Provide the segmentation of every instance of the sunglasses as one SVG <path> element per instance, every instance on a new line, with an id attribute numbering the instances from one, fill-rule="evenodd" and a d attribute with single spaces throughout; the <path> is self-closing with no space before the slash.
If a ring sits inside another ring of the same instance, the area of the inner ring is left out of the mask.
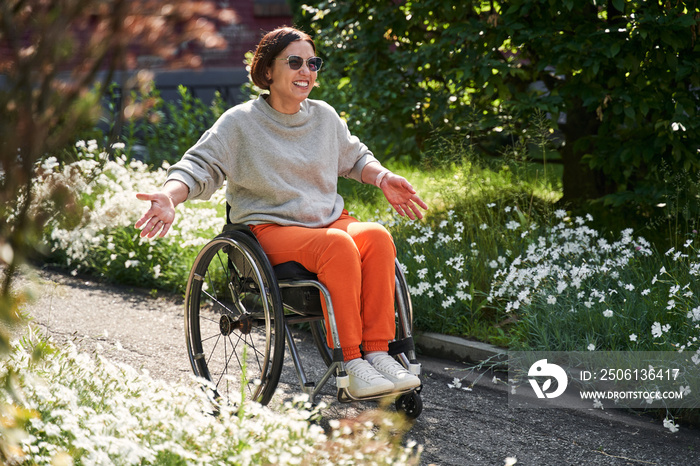
<path id="1" fill-rule="evenodd" d="M 276 59 L 286 61 L 289 66 L 291 70 L 299 70 L 302 66 L 305 61 L 310 71 L 315 72 L 319 71 L 322 67 L 323 61 L 320 57 L 312 57 L 305 60 L 301 56 L 291 55 L 284 59 L 280 58 Z"/>

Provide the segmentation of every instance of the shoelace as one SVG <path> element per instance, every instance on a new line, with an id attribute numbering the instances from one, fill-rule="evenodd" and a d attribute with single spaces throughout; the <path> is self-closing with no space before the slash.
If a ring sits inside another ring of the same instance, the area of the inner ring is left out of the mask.
<path id="1" fill-rule="evenodd" d="M 408 372 L 404 367 L 399 364 L 396 360 L 387 354 L 377 356 L 373 361 L 374 368 L 390 374 L 397 377 Z"/>
<path id="2" fill-rule="evenodd" d="M 361 379 L 369 382 L 374 379 L 385 378 L 370 364 L 364 360 L 357 360 L 359 361 L 346 363 L 346 370 L 351 374 Z"/>

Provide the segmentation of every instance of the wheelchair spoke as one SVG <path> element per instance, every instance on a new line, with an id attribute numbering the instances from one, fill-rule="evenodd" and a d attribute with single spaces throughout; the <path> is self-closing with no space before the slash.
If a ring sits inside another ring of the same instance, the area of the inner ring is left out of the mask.
<path id="1" fill-rule="evenodd" d="M 213 338 L 217 338 L 210 352 L 209 357 L 207 360 L 207 364 L 212 361 L 213 356 L 216 349 L 219 343 L 221 335 L 219 334 L 208 338 L 210 339 Z"/>
<path id="2" fill-rule="evenodd" d="M 216 380 L 215 386 L 218 388 L 224 375 L 228 373 L 228 363 L 230 359 L 229 359 L 227 355 L 227 351 L 226 338 L 224 338 L 224 360 L 226 361 L 217 381 Z"/>
<path id="3" fill-rule="evenodd" d="M 224 311 L 229 311 L 230 314 L 231 310 L 223 303 L 217 299 L 217 298 L 206 291 L 202 291 L 203 294 L 211 299 L 212 303 L 216 305 Z M 224 313 L 220 311 L 216 311 L 220 314 Z"/>

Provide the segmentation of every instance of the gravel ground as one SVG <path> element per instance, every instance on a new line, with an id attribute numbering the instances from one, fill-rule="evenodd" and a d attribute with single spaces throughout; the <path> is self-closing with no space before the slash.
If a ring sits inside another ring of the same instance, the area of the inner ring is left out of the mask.
<path id="1" fill-rule="evenodd" d="M 684 426 L 675 434 L 663 428 L 659 420 L 615 410 L 509 409 L 505 386 L 493 383 L 493 374 L 474 373 L 474 377 L 482 376 L 472 391 L 450 389 L 447 385 L 453 377 L 466 375 L 468 367 L 458 362 L 422 356 L 424 387 L 422 395 L 425 410 L 406 433 L 405 438 L 414 440 L 423 446 L 422 464 L 451 465 L 503 465 L 506 457 L 516 457 L 520 465 L 700 465 L 700 429 Z M 36 299 L 26 310 L 34 322 L 58 344 L 73 340 L 80 349 L 90 352 L 98 349 L 107 358 L 148 370 L 153 377 L 176 382 L 188 379 L 191 373 L 184 336 L 182 296 L 159 293 L 155 296 L 147 290 L 103 284 L 91 277 L 73 277 L 59 271 L 34 270 L 22 280 L 35 290 Z M 329 383 L 320 396 L 329 406 L 324 412 L 325 419 L 352 418 L 367 409 L 377 407 L 372 403 L 341 404 L 335 399 L 333 383 Z M 282 400 L 299 392 L 298 381 L 288 358 L 279 391 L 270 404 L 272 408 Z M 309 335 L 300 332 L 298 345 L 310 374 L 318 373 L 322 365 Z"/>

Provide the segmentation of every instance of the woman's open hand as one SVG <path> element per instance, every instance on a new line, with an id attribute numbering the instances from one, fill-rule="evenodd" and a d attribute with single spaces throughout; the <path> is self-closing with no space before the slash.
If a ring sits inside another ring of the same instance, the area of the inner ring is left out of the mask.
<path id="1" fill-rule="evenodd" d="M 429 209 L 424 201 L 420 199 L 412 185 L 402 176 L 389 172 L 380 182 L 380 188 L 391 205 L 401 216 L 407 215 L 411 220 L 422 219 L 423 215 L 419 207 L 425 210 Z"/>
<path id="2" fill-rule="evenodd" d="M 151 202 L 151 206 L 141 218 L 136 222 L 135 227 L 141 229 L 140 237 L 145 237 L 152 238 L 158 235 L 163 238 L 170 228 L 175 218 L 175 208 L 172 200 L 167 194 L 160 192 L 150 194 L 146 193 L 137 193 L 136 197 L 141 200 Z"/>

